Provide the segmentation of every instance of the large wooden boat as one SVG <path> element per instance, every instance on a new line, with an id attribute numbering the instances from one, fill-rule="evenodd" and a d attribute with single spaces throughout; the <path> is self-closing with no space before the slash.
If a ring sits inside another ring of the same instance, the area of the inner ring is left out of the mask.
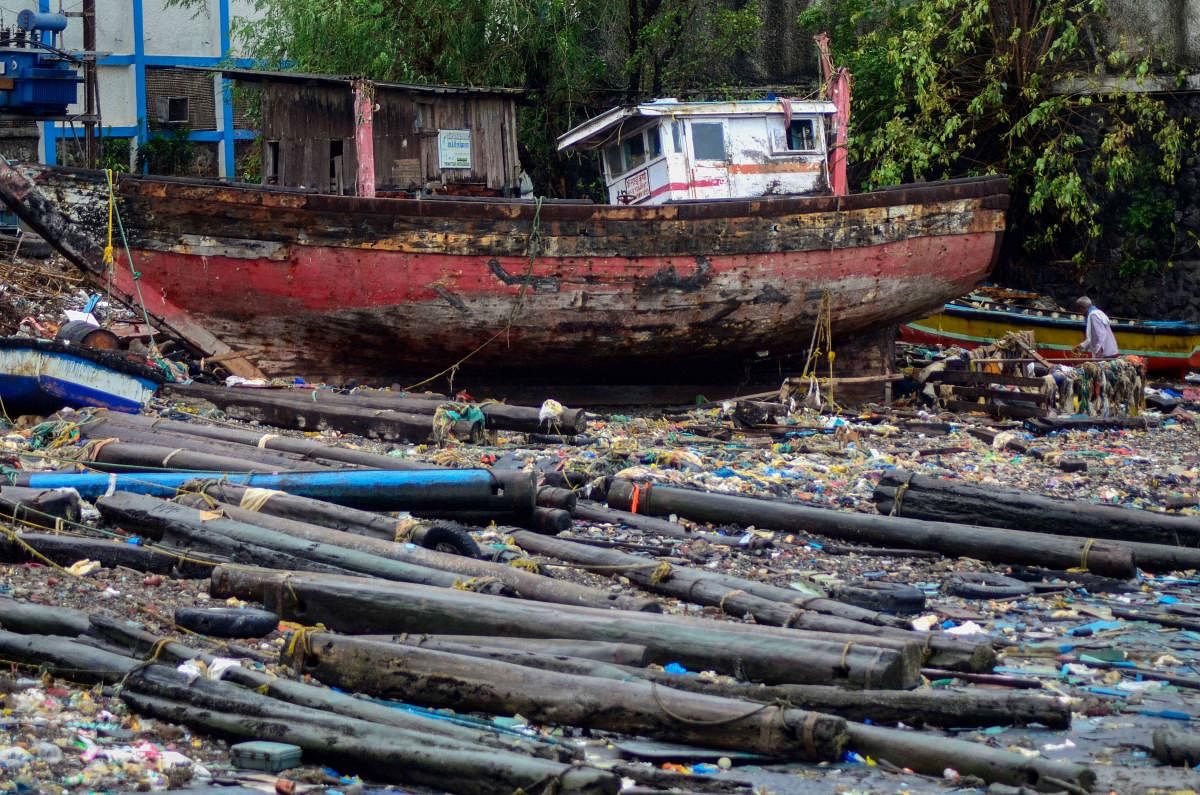
<path id="1" fill-rule="evenodd" d="M 923 316 L 987 277 L 998 252 L 1008 199 L 1006 178 L 992 177 L 926 183 L 845 196 L 771 196 L 628 207 L 548 201 L 346 197 L 255 186 L 121 174 L 111 189 L 134 261 L 128 262 L 118 236 L 111 285 L 116 298 L 144 305 L 153 318 L 235 373 L 382 380 L 435 372 L 462 360 L 464 370 L 565 372 L 585 368 L 593 378 L 612 372 L 626 379 L 701 371 L 711 380 L 737 376 L 745 359 L 806 350 L 816 322 L 829 320 L 835 339 Z M 8 167 L 0 160 L 0 199 L 103 287 L 111 282 L 101 256 L 109 225 L 109 185 L 103 173 L 41 166 Z"/>
<path id="2" fill-rule="evenodd" d="M 989 344 L 1014 331 L 1033 331 L 1040 354 L 1051 359 L 1074 358 L 1080 356 L 1074 349 L 1085 337 L 1085 321 L 1082 315 L 1065 311 L 1014 306 L 982 299 L 949 302 L 939 311 L 902 326 L 901 337 L 906 341 L 928 344 L 957 345 L 968 349 Z M 1154 321 L 1113 318 L 1111 324 L 1121 354 L 1145 358 L 1148 371 L 1180 376 L 1191 370 L 1200 370 L 1200 324 L 1181 321 Z"/>

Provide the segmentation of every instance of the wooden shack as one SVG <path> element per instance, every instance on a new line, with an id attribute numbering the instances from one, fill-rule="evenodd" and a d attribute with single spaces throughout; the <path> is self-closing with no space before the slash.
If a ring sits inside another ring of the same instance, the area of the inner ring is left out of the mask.
<path id="1" fill-rule="evenodd" d="M 515 105 L 521 89 L 396 84 L 303 73 L 226 69 L 222 73 L 239 85 L 253 88 L 261 107 L 262 182 L 266 184 L 314 189 L 330 193 L 360 195 L 415 191 L 484 196 L 514 195 L 519 185 Z"/>

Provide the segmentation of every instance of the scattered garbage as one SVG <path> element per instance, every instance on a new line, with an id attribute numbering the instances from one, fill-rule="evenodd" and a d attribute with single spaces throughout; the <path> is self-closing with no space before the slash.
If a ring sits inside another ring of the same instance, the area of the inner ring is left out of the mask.
<path id="1" fill-rule="evenodd" d="M 1200 716 L 1194 648 L 1200 641 L 1199 540 L 1200 448 L 1186 388 L 1136 417 L 1002 419 L 914 404 L 824 415 L 762 397 L 626 415 L 580 413 L 552 398 L 528 407 L 295 384 L 285 387 L 173 387 L 140 415 L 71 410 L 7 427 L 0 442 L 13 487 L 0 485 L 0 509 L 18 518 L 0 541 L 0 658 L 7 660 L 0 779 L 15 790 L 162 790 L 217 783 L 347 792 L 377 782 L 444 791 L 531 792 L 547 780 L 563 791 L 614 792 L 624 778 L 644 787 L 686 787 L 678 776 L 746 792 L 779 774 L 855 781 L 862 790 L 1021 785 L 1035 777 L 1118 790 L 1154 762 L 1195 759 L 1187 739 L 1164 733 Z M 291 405 L 301 395 L 323 417 L 301 429 Z M 271 409 L 237 418 L 249 392 Z M 618 752 L 652 764 L 613 761 Z"/>

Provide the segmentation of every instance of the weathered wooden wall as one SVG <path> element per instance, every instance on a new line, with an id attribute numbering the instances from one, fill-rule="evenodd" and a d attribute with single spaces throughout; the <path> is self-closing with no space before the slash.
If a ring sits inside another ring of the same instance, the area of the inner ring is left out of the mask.
<path id="1" fill-rule="evenodd" d="M 280 82 L 266 84 L 262 93 L 262 140 L 265 148 L 273 141 L 278 141 L 278 184 L 287 187 L 304 187 L 330 193 L 330 155 L 332 142 L 342 142 L 344 181 L 352 190 L 355 169 L 353 99 L 350 84 L 304 84 Z M 264 149 L 264 179 L 269 157 Z"/>
<path id="2" fill-rule="evenodd" d="M 509 96 L 474 93 L 429 93 L 379 86 L 373 122 L 376 188 L 409 190 L 435 183 L 446 185 L 477 184 L 497 192 L 515 186 L 519 171 L 514 100 Z M 343 183 L 347 192 L 353 192 L 356 157 L 352 90 L 348 83 L 303 84 L 283 81 L 266 83 L 262 92 L 262 136 L 265 148 L 277 140 L 280 164 L 278 185 L 313 188 L 325 192 L 337 192 L 330 178 L 331 144 L 341 143 Z M 438 155 L 439 129 L 466 129 L 471 131 L 472 168 L 441 170 Z M 270 159 L 264 148 L 264 166 Z"/>
<path id="3" fill-rule="evenodd" d="M 463 183 L 482 183 L 494 191 L 515 185 L 519 169 L 515 134 L 516 126 L 514 102 L 511 97 L 479 94 L 425 94 L 381 87 L 376 94 L 379 107 L 374 116 L 377 183 L 382 187 L 411 188 L 408 181 L 418 164 L 423 180 L 448 184 Z M 472 169 L 439 169 L 438 148 L 439 129 L 466 129 L 471 131 Z"/>

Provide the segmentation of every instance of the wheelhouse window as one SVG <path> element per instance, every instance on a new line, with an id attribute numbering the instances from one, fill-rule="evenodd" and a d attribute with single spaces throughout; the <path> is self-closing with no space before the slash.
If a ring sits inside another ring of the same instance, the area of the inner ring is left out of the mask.
<path id="1" fill-rule="evenodd" d="M 691 132 L 694 160 L 712 160 L 723 161 L 727 159 L 724 137 L 724 127 L 722 123 L 699 122 L 691 124 Z"/>
<path id="2" fill-rule="evenodd" d="M 662 142 L 659 129 L 655 126 L 624 137 L 619 141 L 604 148 L 604 158 L 610 177 L 616 177 L 662 155 Z"/>
<path id="3" fill-rule="evenodd" d="M 792 119 L 787 132 L 788 151 L 811 151 L 817 149 L 815 125 L 813 119 Z"/>

